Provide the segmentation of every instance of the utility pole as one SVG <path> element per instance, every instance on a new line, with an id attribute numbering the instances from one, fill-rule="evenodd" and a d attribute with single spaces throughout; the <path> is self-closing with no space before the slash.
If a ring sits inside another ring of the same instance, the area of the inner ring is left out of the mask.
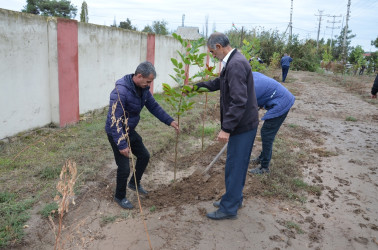
<path id="1" fill-rule="evenodd" d="M 341 21 L 340 20 L 336 22 L 335 19 L 337 17 L 341 17 L 341 15 L 338 16 L 334 15 L 333 16 L 329 15 L 327 16 L 332 17 L 333 17 L 333 21 L 331 22 L 328 20 L 327 19 L 327 23 L 332 23 L 332 27 L 325 26 L 327 27 L 325 28 L 330 28 L 332 29 L 331 36 L 330 49 L 332 52 L 333 36 L 333 30 L 335 29 L 339 29 L 340 27 L 341 26 L 335 27 L 334 28 L 335 23 L 341 23 Z"/>
<path id="2" fill-rule="evenodd" d="M 319 38 L 320 30 L 321 26 L 322 16 L 325 16 L 322 14 L 324 10 L 317 10 L 319 11 L 319 15 L 315 15 L 315 16 L 319 16 L 319 23 L 318 27 L 317 40 L 317 51 L 318 49 Z"/>
<path id="3" fill-rule="evenodd" d="M 293 0 L 291 0 L 291 7 L 290 18 L 289 29 L 290 27 L 289 34 L 289 41 L 291 44 L 292 36 L 292 22 L 293 6 Z"/>
<path id="4" fill-rule="evenodd" d="M 182 16 L 182 27 L 184 27 L 185 15 L 184 13 Z"/>
<path id="5" fill-rule="evenodd" d="M 243 40 L 244 32 L 244 26 L 242 26 L 241 33 L 240 48 L 241 49 L 243 45 L 243 42 L 244 38 Z"/>
<path id="6" fill-rule="evenodd" d="M 348 29 L 348 24 L 349 16 L 351 1 L 352 0 L 348 0 L 347 10 L 346 23 L 344 29 L 343 47 L 343 55 L 344 63 L 346 63 L 347 52 L 346 49 L 347 46 L 346 41 Z"/>
<path id="7" fill-rule="evenodd" d="M 290 21 L 283 35 L 284 36 L 285 36 L 288 29 L 289 29 L 289 43 L 291 43 L 292 35 L 292 21 L 293 5 L 293 0 L 291 0 L 291 8 L 290 17 Z"/>

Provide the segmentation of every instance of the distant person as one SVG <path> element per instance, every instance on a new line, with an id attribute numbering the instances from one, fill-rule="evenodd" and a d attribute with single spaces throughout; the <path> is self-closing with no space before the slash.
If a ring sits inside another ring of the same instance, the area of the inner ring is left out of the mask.
<path id="1" fill-rule="evenodd" d="M 252 149 L 259 121 L 258 116 L 258 109 L 255 92 L 254 83 L 251 67 L 245 57 L 235 49 L 231 47 L 228 37 L 224 34 L 216 32 L 211 35 L 208 40 L 207 45 L 210 52 L 216 58 L 222 62 L 223 68 L 218 78 L 206 82 L 196 83 L 197 87 L 204 87 L 211 91 L 215 91 L 220 90 L 221 129 L 217 137 L 218 141 L 227 142 L 227 156 L 225 168 L 225 184 L 226 190 L 220 201 L 213 202 L 213 205 L 219 208 L 215 211 L 207 214 L 208 218 L 215 220 L 232 219 L 236 219 L 238 210 L 242 204 L 243 200 L 243 191 Z"/>
<path id="2" fill-rule="evenodd" d="M 283 57 L 282 57 L 280 62 L 282 70 L 282 82 L 284 83 L 286 79 L 290 66 L 290 63 L 294 60 L 289 56 L 287 56 L 289 55 L 285 53 Z"/>
<path id="3" fill-rule="evenodd" d="M 373 95 L 370 97 L 374 99 L 377 98 L 378 86 L 378 74 L 377 74 L 372 87 L 371 94 Z"/>
<path id="4" fill-rule="evenodd" d="M 363 75 L 364 71 L 366 67 L 365 65 L 362 65 L 360 71 L 359 70 L 359 75 Z"/>
<path id="5" fill-rule="evenodd" d="M 117 166 L 116 188 L 114 200 L 123 208 L 132 210 L 133 206 L 126 196 L 126 185 L 130 172 L 129 159 L 131 153 L 137 157 L 135 166 L 136 184 L 134 181 L 134 173 L 128 184 L 129 189 L 136 191 L 137 188 L 140 194 L 144 195 L 148 193 L 141 185 L 141 179 L 149 161 L 150 155 L 143 143 L 142 138 L 135 130 L 140 118 L 140 113 L 144 106 L 156 117 L 162 122 L 173 127 L 178 133 L 179 129 L 177 122 L 163 110 L 159 104 L 155 100 L 149 90 L 151 82 L 156 78 L 156 74 L 154 66 L 149 62 L 142 62 L 136 69 L 135 74 L 129 74 L 116 81 L 114 90 L 110 93 L 110 102 L 105 129 L 112 148 Z M 125 138 L 128 135 L 130 142 L 130 146 Z M 125 128 L 124 120 L 127 120 L 127 128 Z"/>
<path id="6" fill-rule="evenodd" d="M 255 90 L 258 106 L 267 110 L 265 114 L 262 118 L 264 122 L 261 129 L 262 151 L 259 156 L 251 161 L 255 165 L 260 165 L 256 168 L 249 170 L 249 173 L 254 174 L 260 174 L 269 173 L 270 171 L 269 167 L 272 156 L 273 143 L 276 135 L 280 127 L 284 121 L 290 109 L 293 105 L 295 101 L 295 97 L 281 84 L 275 80 L 264 75 L 258 72 L 253 72 Z"/>

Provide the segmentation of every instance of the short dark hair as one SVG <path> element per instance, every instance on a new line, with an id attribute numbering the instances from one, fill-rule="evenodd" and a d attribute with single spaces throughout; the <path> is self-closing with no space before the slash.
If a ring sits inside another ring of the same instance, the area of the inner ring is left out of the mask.
<path id="1" fill-rule="evenodd" d="M 211 34 L 207 42 L 207 45 L 209 48 L 216 49 L 216 44 L 220 44 L 222 47 L 226 47 L 226 46 L 230 45 L 230 43 L 228 38 L 225 34 L 218 32 L 214 32 L 216 33 Z"/>
<path id="2" fill-rule="evenodd" d="M 145 78 L 151 76 L 149 75 L 153 74 L 155 80 L 156 76 L 156 72 L 154 66 L 151 62 L 146 61 L 141 63 L 137 66 L 137 67 L 135 71 L 135 75 L 140 74 Z"/>

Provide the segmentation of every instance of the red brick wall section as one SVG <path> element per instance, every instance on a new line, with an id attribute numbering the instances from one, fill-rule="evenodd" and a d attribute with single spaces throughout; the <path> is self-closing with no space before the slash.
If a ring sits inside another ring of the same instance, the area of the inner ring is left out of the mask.
<path id="1" fill-rule="evenodd" d="M 148 34 L 147 39 L 147 56 L 146 60 L 150 62 L 154 65 L 155 57 L 155 34 Z M 151 94 L 153 94 L 154 82 L 152 82 L 150 86 L 150 90 Z"/>
<path id="2" fill-rule="evenodd" d="M 77 21 L 62 18 L 58 18 L 57 29 L 58 69 L 59 93 L 59 103 L 60 125 L 62 127 L 79 121 L 79 97 L 78 74 L 78 28 Z"/>

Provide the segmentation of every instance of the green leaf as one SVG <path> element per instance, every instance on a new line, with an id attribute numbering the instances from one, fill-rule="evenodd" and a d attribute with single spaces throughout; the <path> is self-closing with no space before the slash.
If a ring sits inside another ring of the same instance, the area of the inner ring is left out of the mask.
<path id="1" fill-rule="evenodd" d="M 175 58 L 171 58 L 171 62 L 172 62 L 174 66 L 178 67 L 178 62 Z"/>
<path id="2" fill-rule="evenodd" d="M 209 92 L 209 89 L 208 89 L 204 87 L 201 87 L 196 91 L 201 92 Z"/>
<path id="3" fill-rule="evenodd" d="M 191 92 L 192 90 L 192 88 L 190 86 L 186 85 L 184 85 L 183 88 L 185 91 L 186 92 Z"/>

